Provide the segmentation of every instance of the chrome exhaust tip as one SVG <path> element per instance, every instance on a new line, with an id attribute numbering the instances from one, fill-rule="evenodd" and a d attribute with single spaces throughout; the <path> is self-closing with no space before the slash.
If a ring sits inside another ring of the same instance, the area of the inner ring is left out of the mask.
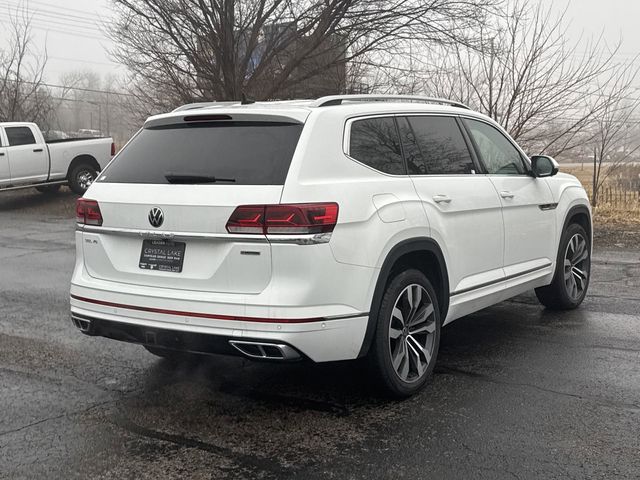
<path id="1" fill-rule="evenodd" d="M 91 327 L 91 321 L 86 319 L 81 318 L 74 316 L 72 316 L 72 321 L 75 326 L 80 330 L 85 333 L 89 332 L 89 331 Z"/>
<path id="2" fill-rule="evenodd" d="M 229 340 L 229 344 L 246 356 L 255 359 L 261 359 L 291 361 L 298 360 L 302 358 L 299 352 L 298 352 L 291 346 L 283 344 L 249 341 Z"/>

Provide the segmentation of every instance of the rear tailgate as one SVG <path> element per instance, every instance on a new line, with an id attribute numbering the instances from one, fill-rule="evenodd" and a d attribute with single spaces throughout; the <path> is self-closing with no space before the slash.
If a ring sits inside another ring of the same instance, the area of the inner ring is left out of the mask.
<path id="1" fill-rule="evenodd" d="M 237 205 L 249 203 L 279 203 L 282 187 L 277 186 L 142 185 L 98 184 L 92 187 L 91 196 L 98 201 L 104 222 L 98 233 L 85 233 L 83 247 L 85 265 L 89 274 L 95 278 L 132 284 L 177 289 L 233 293 L 258 293 L 266 287 L 271 277 L 271 249 L 264 236 L 246 236 L 247 240 L 228 234 L 225 228 L 226 222 Z M 147 249 L 155 247 L 149 240 L 164 238 L 169 242 L 166 246 L 184 248 L 181 271 L 161 271 L 151 265 L 141 269 L 143 247 Z M 160 208 L 164 222 L 157 229 L 150 224 L 149 216 L 153 208 Z"/>
<path id="2" fill-rule="evenodd" d="M 83 246 L 85 267 L 92 277 L 104 280 L 171 289 L 242 294 L 259 294 L 268 284 L 271 277 L 271 248 L 264 235 L 230 235 L 224 227 L 237 205 L 279 204 L 285 179 L 303 126 L 289 122 L 241 122 L 229 121 L 171 125 L 143 129 L 116 158 L 84 196 L 97 201 L 102 215 L 102 226 L 85 227 Z"/>

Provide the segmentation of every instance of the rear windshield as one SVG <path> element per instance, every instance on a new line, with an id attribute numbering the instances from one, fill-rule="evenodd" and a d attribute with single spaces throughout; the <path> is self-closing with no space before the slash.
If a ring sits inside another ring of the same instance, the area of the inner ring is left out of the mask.
<path id="1" fill-rule="evenodd" d="M 222 179 L 222 183 L 229 185 L 283 185 L 302 129 L 302 125 L 286 123 L 246 122 L 213 122 L 205 123 L 166 126 L 147 128 L 139 132 L 102 174 L 99 181 L 113 183 L 127 183 L 162 184 L 171 183 L 166 177 L 181 175 Z"/>

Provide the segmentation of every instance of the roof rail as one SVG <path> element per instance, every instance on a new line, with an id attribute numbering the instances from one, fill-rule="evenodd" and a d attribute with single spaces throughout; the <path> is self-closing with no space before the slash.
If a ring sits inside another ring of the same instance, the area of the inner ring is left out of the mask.
<path id="1" fill-rule="evenodd" d="M 453 106 L 459 108 L 470 109 L 468 106 L 462 103 L 446 99 L 433 97 L 408 95 L 334 95 L 332 96 L 326 96 L 316 99 L 312 106 L 317 107 L 340 105 L 345 101 L 377 102 L 382 101 L 395 101 L 418 102 Z"/>
<path id="2" fill-rule="evenodd" d="M 182 111 L 191 110 L 208 107 L 221 106 L 227 106 L 241 103 L 238 101 L 225 101 L 217 102 L 202 102 L 186 104 L 176 108 L 172 112 L 177 112 Z"/>

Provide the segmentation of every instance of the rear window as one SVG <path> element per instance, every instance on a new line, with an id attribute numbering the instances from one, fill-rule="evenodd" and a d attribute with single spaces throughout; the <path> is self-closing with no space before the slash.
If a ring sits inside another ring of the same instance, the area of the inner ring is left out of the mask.
<path id="1" fill-rule="evenodd" d="M 138 133 L 103 173 L 98 181 L 113 183 L 167 184 L 167 175 L 185 175 L 233 179 L 233 184 L 226 181 L 222 184 L 249 185 L 283 185 L 302 129 L 300 124 L 262 122 L 213 122 L 205 123 L 166 126 L 147 128 Z"/>

